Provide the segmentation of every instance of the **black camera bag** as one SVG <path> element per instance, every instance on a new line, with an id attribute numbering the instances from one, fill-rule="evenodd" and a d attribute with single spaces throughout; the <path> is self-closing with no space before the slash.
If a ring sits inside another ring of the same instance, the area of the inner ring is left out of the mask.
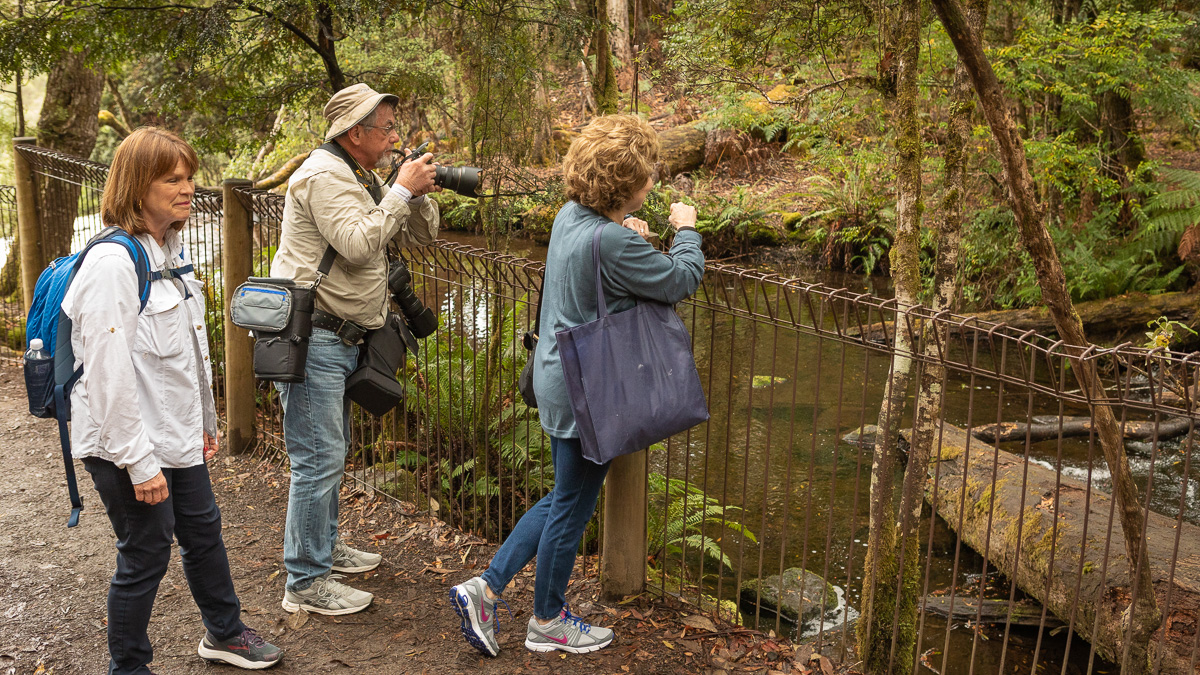
<path id="1" fill-rule="evenodd" d="M 405 335 L 407 328 L 399 315 L 390 311 L 383 327 L 368 331 L 360 348 L 357 367 L 346 380 L 346 396 L 372 415 L 381 417 L 396 407 L 404 398 L 404 388 L 395 375 L 404 363 L 407 349 L 406 343 L 413 339 Z"/>
<path id="2" fill-rule="evenodd" d="M 312 314 L 314 306 L 315 290 L 312 286 L 293 286 L 289 288 L 292 301 L 292 313 L 287 325 L 280 332 L 255 331 L 255 342 L 253 356 L 253 370 L 256 378 L 269 381 L 295 383 L 304 381 L 308 350 L 312 327 Z"/>

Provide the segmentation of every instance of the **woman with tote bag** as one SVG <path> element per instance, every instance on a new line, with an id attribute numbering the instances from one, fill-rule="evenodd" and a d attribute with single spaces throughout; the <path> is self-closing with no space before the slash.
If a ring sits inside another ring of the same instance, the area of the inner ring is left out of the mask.
<path id="1" fill-rule="evenodd" d="M 584 457 L 555 334 L 597 320 L 601 314 L 593 256 L 598 253 L 600 284 L 607 312 L 614 315 L 633 308 L 640 299 L 673 305 L 696 292 L 705 270 L 694 208 L 680 203 L 671 204 L 670 223 L 678 230 L 669 254 L 660 253 L 645 238 L 649 228 L 644 221 L 623 216 L 640 209 L 652 186 L 659 149 L 657 133 L 644 121 L 628 114 L 595 118 L 572 144 L 562 164 L 568 203 L 560 210 L 553 225 L 546 265 L 540 317 L 541 335 L 533 354 L 533 380 L 542 427 L 550 437 L 555 474 L 555 488 L 525 513 L 496 554 L 486 572 L 452 588 L 449 595 L 466 641 L 488 657 L 500 653 L 496 635 L 496 602 L 514 575 L 537 557 L 534 609 L 526 627 L 526 648 L 535 651 L 591 652 L 609 645 L 614 637 L 612 630 L 590 625 L 567 610 L 565 594 L 582 534 L 593 513 L 609 464 L 598 464 Z M 594 239 L 600 246 L 594 254 Z"/>

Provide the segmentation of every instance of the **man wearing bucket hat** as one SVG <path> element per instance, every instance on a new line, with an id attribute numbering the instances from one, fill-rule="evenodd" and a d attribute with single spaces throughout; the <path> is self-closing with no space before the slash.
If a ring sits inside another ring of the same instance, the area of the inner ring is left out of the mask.
<path id="1" fill-rule="evenodd" d="M 424 195 L 441 189 L 434 185 L 435 168 L 430 154 L 404 164 L 390 189 L 369 169 L 387 165 L 398 138 L 395 119 L 396 96 L 375 91 L 365 84 L 355 84 L 336 93 L 323 110 L 329 125 L 325 145 L 313 151 L 290 179 L 284 210 L 280 242 L 271 267 L 271 275 L 306 283 L 314 281 L 323 258 L 330 247 L 337 253 L 332 266 L 318 286 L 304 383 L 277 383 L 284 409 L 284 437 L 291 464 L 291 481 L 285 528 L 284 556 L 288 577 L 282 604 L 285 610 L 340 615 L 363 611 L 374 596 L 337 581 L 341 574 L 370 571 L 381 563 L 381 555 L 351 549 L 338 535 L 338 495 L 349 439 L 349 405 L 345 398 L 345 380 L 357 365 L 358 343 L 366 332 L 384 325 L 388 309 L 388 243 L 404 246 L 429 244 L 437 237 L 439 218 L 437 204 Z"/>

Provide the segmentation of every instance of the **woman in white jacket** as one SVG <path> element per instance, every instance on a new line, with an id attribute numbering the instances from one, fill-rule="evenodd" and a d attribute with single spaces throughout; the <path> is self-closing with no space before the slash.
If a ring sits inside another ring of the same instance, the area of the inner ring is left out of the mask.
<path id="1" fill-rule="evenodd" d="M 83 375 L 72 391 L 72 448 L 90 474 L 117 536 L 117 566 L 108 595 L 108 637 L 111 675 L 145 675 L 153 655 L 147 628 L 158 586 L 170 562 L 172 537 L 178 538 L 185 575 L 207 630 L 198 647 L 199 656 L 254 670 L 277 664 L 283 653 L 243 624 L 221 533 L 221 522 L 205 461 L 217 453 L 217 422 L 206 333 L 203 288 L 193 273 L 179 233 L 190 215 L 198 157 L 190 146 L 171 132 L 149 127 L 136 130 L 117 149 L 101 200 L 103 224 L 120 227 L 135 237 L 144 248 L 153 271 L 172 270 L 150 284 L 149 300 L 141 310 L 136 268 L 125 247 L 96 245 L 84 260 L 63 301 L 62 310 L 73 320 L 72 345 Z"/>

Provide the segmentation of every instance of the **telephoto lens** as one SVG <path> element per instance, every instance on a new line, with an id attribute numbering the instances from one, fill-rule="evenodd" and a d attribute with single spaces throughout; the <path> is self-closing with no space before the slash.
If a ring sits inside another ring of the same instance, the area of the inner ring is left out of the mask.
<path id="1" fill-rule="evenodd" d="M 399 307 L 412 334 L 418 338 L 424 338 L 432 334 L 438 327 L 437 317 L 429 308 L 425 307 L 419 297 L 415 295 L 411 285 L 411 274 L 404 260 L 396 260 L 391 262 L 389 272 L 388 283 L 393 299 Z"/>
<path id="2" fill-rule="evenodd" d="M 434 181 L 436 185 L 468 197 L 478 197 L 476 190 L 479 184 L 481 169 L 472 167 L 453 167 L 437 166 Z"/>

